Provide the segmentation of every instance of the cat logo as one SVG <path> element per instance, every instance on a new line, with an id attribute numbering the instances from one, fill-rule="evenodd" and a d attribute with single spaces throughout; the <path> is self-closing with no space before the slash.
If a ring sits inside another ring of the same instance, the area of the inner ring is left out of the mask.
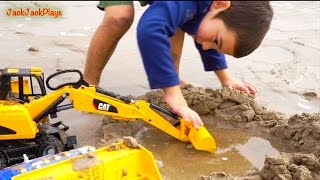
<path id="1" fill-rule="evenodd" d="M 109 107 L 112 105 L 104 103 L 99 103 L 98 106 L 98 110 L 104 110 L 109 111 Z"/>
<path id="2" fill-rule="evenodd" d="M 115 113 L 119 113 L 118 112 L 117 108 L 112 105 L 97 99 L 94 99 L 93 101 L 93 105 L 95 108 L 96 109 L 102 111 L 106 111 Z"/>

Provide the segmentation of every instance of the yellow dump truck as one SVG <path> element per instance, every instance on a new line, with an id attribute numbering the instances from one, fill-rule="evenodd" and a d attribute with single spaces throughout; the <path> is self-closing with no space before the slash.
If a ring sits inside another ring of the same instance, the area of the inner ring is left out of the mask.
<path id="1" fill-rule="evenodd" d="M 161 176 L 152 153 L 137 143 L 133 137 L 124 137 L 122 140 L 109 146 L 102 148 L 96 150 L 94 147 L 88 146 L 67 151 L 52 155 L 45 156 L 30 160 L 26 159 L 23 163 L 17 164 L 6 168 L 0 171 L 0 180 L 75 180 L 79 179 L 94 180 L 124 180 L 128 179 L 143 180 L 160 180 Z"/>

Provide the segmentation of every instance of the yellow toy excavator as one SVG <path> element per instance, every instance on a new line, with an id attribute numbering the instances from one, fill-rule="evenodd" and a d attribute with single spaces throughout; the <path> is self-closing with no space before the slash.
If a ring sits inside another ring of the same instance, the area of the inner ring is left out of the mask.
<path id="1" fill-rule="evenodd" d="M 59 71 L 49 76 L 44 82 L 44 75 L 41 68 L 20 69 L 18 68 L 5 68 L 0 71 L 0 167 L 4 167 L 18 162 L 22 162 L 24 155 L 31 159 L 42 156 L 55 154 L 64 151 L 73 149 L 76 144 L 76 136 L 69 136 L 66 132 L 69 127 L 60 122 L 51 124 L 48 118 L 57 118 L 57 112 L 73 108 L 82 111 L 106 115 L 119 120 L 134 121 L 138 119 L 142 120 L 158 128 L 168 134 L 182 141 L 191 142 L 195 149 L 207 151 L 213 153 L 216 148 L 215 141 L 203 125 L 198 129 L 194 128 L 191 124 L 170 111 L 151 103 L 141 100 L 134 101 L 133 99 L 117 94 L 89 84 L 83 80 L 83 74 L 78 70 L 65 70 Z M 80 78 L 75 82 L 71 82 L 52 87 L 51 80 L 56 77 L 67 73 L 76 74 Z M 172 124 L 157 112 L 164 113 L 176 119 L 177 123 Z M 61 104 L 65 99 L 69 99 L 70 104 Z M 48 89 L 53 90 L 49 93 L 46 92 L 45 82 Z"/>

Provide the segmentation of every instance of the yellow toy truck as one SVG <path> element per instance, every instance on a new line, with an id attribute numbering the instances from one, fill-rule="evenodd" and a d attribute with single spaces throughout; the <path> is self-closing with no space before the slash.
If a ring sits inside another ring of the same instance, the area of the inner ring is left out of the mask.
<path id="1" fill-rule="evenodd" d="M 191 124 L 170 111 L 151 103 L 141 100 L 134 101 L 133 99 L 117 94 L 89 84 L 83 80 L 83 76 L 81 72 L 75 69 L 58 71 L 48 77 L 45 82 L 43 73 L 41 68 L 20 69 L 18 68 L 6 68 L 0 70 L 0 169 L 23 161 L 25 156 L 30 159 L 55 154 L 73 149 L 77 144 L 75 136 L 69 136 L 66 132 L 69 127 L 65 126 L 61 121 L 53 124 L 50 123 L 50 118 L 56 118 L 59 111 L 66 110 L 73 108 L 81 111 L 106 115 L 118 120 L 133 121 L 140 119 L 156 127 L 174 137 L 182 141 L 191 142 L 195 149 L 207 151 L 213 153 L 216 148 L 215 141 L 203 125 L 198 129 L 194 128 Z M 76 82 L 69 82 L 52 87 L 51 79 L 64 74 L 80 77 Z M 165 113 L 178 121 L 172 124 L 157 112 Z M 65 99 L 69 99 L 69 103 L 62 103 Z M 46 86 L 52 92 L 46 93 Z"/>
<path id="2" fill-rule="evenodd" d="M 26 159 L 25 162 L 8 167 L 0 171 L 0 180 L 52 180 L 75 180 L 79 179 L 96 180 L 123 180 L 127 179 L 144 180 L 158 180 L 162 179 L 154 159 L 152 153 L 137 143 L 135 139 L 131 137 L 123 137 L 122 140 L 109 146 L 96 150 L 94 147 L 88 146 L 67 151 L 52 155 L 48 155 L 30 160 Z"/>

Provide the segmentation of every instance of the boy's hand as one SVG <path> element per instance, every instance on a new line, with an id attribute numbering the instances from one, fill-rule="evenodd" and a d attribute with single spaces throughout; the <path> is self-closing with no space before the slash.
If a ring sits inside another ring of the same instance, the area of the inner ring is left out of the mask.
<path id="1" fill-rule="evenodd" d="M 202 127 L 203 123 L 199 115 L 194 111 L 187 106 L 180 106 L 176 107 L 173 108 L 175 108 L 174 113 L 178 114 L 180 117 L 187 121 L 190 121 L 195 128 L 198 129 L 201 125 Z"/>
<path id="2" fill-rule="evenodd" d="M 224 82 L 222 83 L 223 87 L 232 88 L 237 89 L 246 93 L 247 94 L 254 94 L 252 95 L 256 96 L 258 90 L 257 89 L 255 86 L 249 83 L 236 81 L 237 80 L 230 80 L 226 82 Z"/>
<path id="3" fill-rule="evenodd" d="M 232 88 L 237 89 L 246 93 L 247 94 L 253 94 L 255 97 L 258 91 L 257 88 L 253 85 L 249 83 L 243 82 L 238 81 L 233 79 L 231 75 L 228 71 L 227 69 L 222 69 L 224 70 L 219 70 L 215 71 L 215 73 L 218 77 L 223 87 Z"/>
<path id="4" fill-rule="evenodd" d="M 200 117 L 196 112 L 189 108 L 181 92 L 179 85 L 175 86 L 169 87 L 163 89 L 164 91 L 164 97 L 166 102 L 173 111 L 175 113 L 187 121 L 190 121 L 194 127 L 198 129 L 199 127 L 203 125 L 203 123 Z"/>

